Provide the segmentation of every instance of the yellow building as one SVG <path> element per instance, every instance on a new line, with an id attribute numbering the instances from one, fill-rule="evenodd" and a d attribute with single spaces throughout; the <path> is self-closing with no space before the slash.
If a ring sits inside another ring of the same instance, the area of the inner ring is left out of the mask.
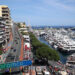
<path id="1" fill-rule="evenodd" d="M 25 28 L 26 26 L 24 22 L 19 22 L 18 24 L 21 28 Z"/>
<path id="2" fill-rule="evenodd" d="M 21 27 L 25 28 L 25 24 L 23 23 L 21 23 Z"/>
<path id="3" fill-rule="evenodd" d="M 11 31 L 11 22 L 10 11 L 8 7 L 9 6 L 4 5 L 0 5 L 0 17 L 4 18 L 6 22 L 6 27 L 5 25 L 6 30 L 5 28 L 6 36 L 7 40 L 9 40 L 9 36 Z"/>

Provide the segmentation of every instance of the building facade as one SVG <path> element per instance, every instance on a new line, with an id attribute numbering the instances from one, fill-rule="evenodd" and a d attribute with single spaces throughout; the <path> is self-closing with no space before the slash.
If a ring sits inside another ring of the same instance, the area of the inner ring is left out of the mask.
<path id="1" fill-rule="evenodd" d="M 0 46 L 4 45 L 6 41 L 5 28 L 5 21 L 1 16 L 0 19 Z"/>
<path id="2" fill-rule="evenodd" d="M 10 11 L 8 7 L 9 6 L 4 5 L 0 5 L 0 17 L 4 18 L 6 23 L 5 26 L 6 38 L 8 41 L 9 41 L 11 29 L 11 22 Z"/>

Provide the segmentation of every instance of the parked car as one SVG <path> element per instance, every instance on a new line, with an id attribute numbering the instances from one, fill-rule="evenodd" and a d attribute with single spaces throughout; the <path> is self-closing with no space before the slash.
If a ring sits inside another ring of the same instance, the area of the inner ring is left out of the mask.
<path id="1" fill-rule="evenodd" d="M 50 75 L 49 71 L 43 71 L 43 75 Z"/>
<path id="2" fill-rule="evenodd" d="M 11 52 L 9 55 L 8 53 L 8 57 L 11 57 L 12 56 Z"/>
<path id="3" fill-rule="evenodd" d="M 15 56 L 10 53 L 8 56 L 10 59 L 14 59 Z"/>
<path id="4" fill-rule="evenodd" d="M 15 52 L 16 50 L 17 49 L 12 50 Z"/>
<path id="5" fill-rule="evenodd" d="M 43 75 L 42 72 L 41 68 L 40 67 L 36 67 L 36 75 Z"/>
<path id="6" fill-rule="evenodd" d="M 16 56 L 11 56 L 12 61 L 15 57 Z"/>
<path id="7" fill-rule="evenodd" d="M 30 67 L 27 66 L 23 67 L 23 71 L 24 73 L 28 73 L 29 72 L 29 68 Z"/>

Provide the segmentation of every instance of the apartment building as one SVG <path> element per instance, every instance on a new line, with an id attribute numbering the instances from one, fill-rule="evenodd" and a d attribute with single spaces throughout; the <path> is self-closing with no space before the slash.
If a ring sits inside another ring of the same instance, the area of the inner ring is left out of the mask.
<path id="1" fill-rule="evenodd" d="M 9 38 L 10 35 L 11 29 L 11 22 L 10 11 L 8 7 L 9 6 L 4 5 L 0 5 L 0 17 L 4 18 L 6 23 L 5 28 L 6 35 L 6 39 L 9 41 L 10 36 Z"/>
<path id="2" fill-rule="evenodd" d="M 20 28 L 25 28 L 26 26 L 25 22 L 20 22 L 16 23 Z"/>
<path id="3" fill-rule="evenodd" d="M 0 46 L 4 45 L 6 40 L 5 31 L 5 21 L 1 16 L 0 19 Z"/>

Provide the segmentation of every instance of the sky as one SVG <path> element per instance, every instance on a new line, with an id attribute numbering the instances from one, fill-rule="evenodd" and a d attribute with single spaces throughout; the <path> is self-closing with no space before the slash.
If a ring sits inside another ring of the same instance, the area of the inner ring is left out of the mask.
<path id="1" fill-rule="evenodd" d="M 37 25 L 75 25 L 75 0 L 0 0 L 0 5 L 6 5 L 10 8 L 11 16 L 13 20 L 13 21 L 18 22 L 26 22 L 26 24 Z"/>

